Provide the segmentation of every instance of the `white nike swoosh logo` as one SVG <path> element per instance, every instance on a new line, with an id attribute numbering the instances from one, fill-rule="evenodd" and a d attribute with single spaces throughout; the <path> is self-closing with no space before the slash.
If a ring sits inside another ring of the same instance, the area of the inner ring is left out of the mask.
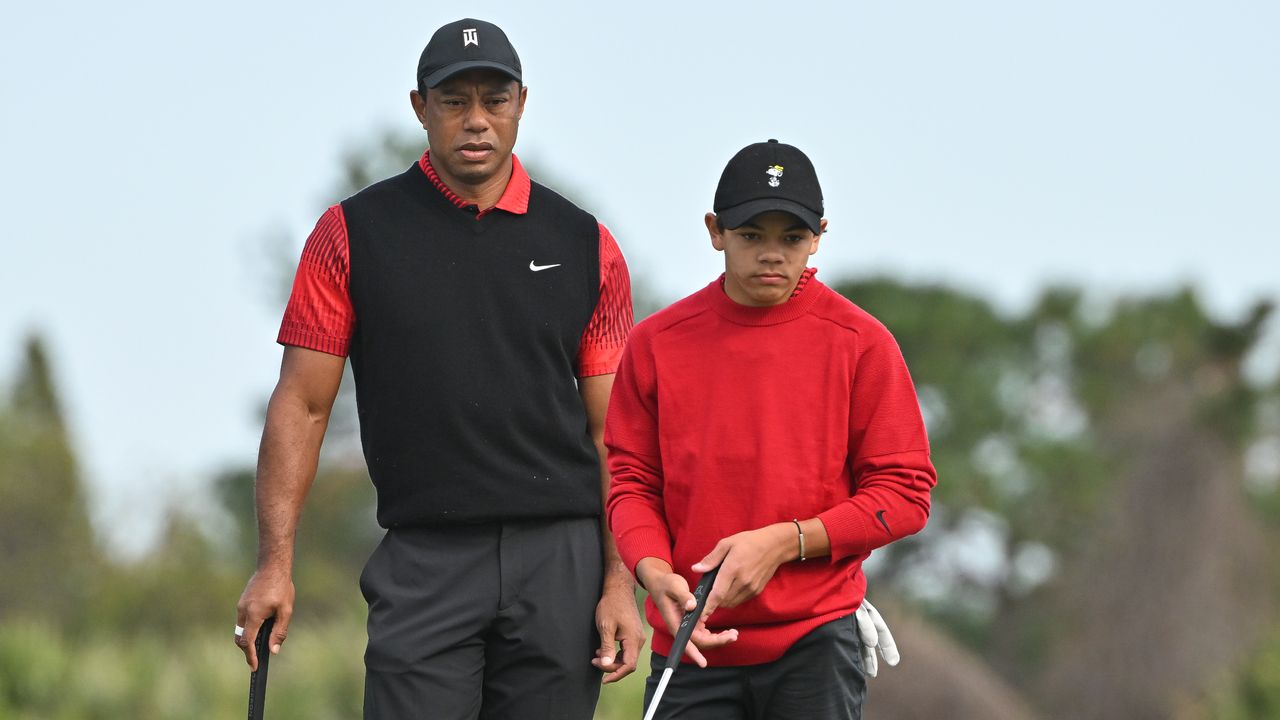
<path id="1" fill-rule="evenodd" d="M 545 265 L 536 265 L 534 261 L 530 261 L 529 268 L 531 271 L 536 272 L 561 266 L 559 263 L 555 264 Z"/>

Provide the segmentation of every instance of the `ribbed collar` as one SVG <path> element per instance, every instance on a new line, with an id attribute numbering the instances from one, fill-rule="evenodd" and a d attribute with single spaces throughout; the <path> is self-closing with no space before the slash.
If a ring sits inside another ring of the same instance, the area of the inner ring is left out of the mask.
<path id="1" fill-rule="evenodd" d="M 527 213 L 531 190 L 531 180 L 516 155 L 512 155 L 512 174 L 498 202 L 491 208 L 480 209 L 474 203 L 470 203 L 454 192 L 444 183 L 430 162 L 428 149 L 419 160 L 419 166 L 435 188 L 441 192 L 447 199 L 459 208 L 471 208 L 477 210 L 477 218 L 495 209 L 503 210 L 513 214 L 523 214 Z"/>
<path id="2" fill-rule="evenodd" d="M 737 324 L 760 326 L 780 324 L 799 318 L 809 312 L 823 293 L 826 286 L 812 276 L 817 272 L 817 268 L 808 268 L 802 276 L 793 295 L 785 302 L 778 305 L 759 307 L 743 305 L 732 300 L 723 289 L 723 274 L 702 291 L 712 309 L 727 320 Z"/>

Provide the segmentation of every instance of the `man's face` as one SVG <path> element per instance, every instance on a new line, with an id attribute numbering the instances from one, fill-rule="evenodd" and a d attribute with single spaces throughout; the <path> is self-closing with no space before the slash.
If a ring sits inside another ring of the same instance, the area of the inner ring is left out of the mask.
<path id="1" fill-rule="evenodd" d="M 737 228 L 719 230 L 714 213 L 708 213 L 705 219 L 713 247 L 725 253 L 725 290 L 731 299 L 740 304 L 751 306 L 767 306 L 780 304 L 788 300 L 806 266 L 808 257 L 817 252 L 821 235 L 815 234 L 795 215 L 776 211 L 755 216 Z M 820 227 L 824 231 L 827 223 L 824 218 Z"/>
<path id="2" fill-rule="evenodd" d="M 415 111 L 428 136 L 432 165 L 446 178 L 474 185 L 482 184 L 507 167 L 517 135 L 519 121 L 522 115 L 527 89 L 505 74 L 493 70 L 477 69 L 460 73 L 429 89 L 424 97 L 415 90 L 411 94 Z"/>

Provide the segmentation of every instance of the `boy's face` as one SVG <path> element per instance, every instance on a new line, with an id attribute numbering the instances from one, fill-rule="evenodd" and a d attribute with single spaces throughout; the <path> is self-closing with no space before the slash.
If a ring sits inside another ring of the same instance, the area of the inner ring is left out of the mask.
<path id="1" fill-rule="evenodd" d="M 789 299 L 806 267 L 808 257 L 817 252 L 821 235 L 813 233 L 798 217 L 784 212 L 774 211 L 755 216 L 737 228 L 720 230 L 714 213 L 707 213 L 705 220 L 714 248 L 725 254 L 725 291 L 731 299 L 740 304 L 751 306 L 768 306 L 781 304 Z M 827 221 L 823 219 L 819 227 L 825 231 Z"/>

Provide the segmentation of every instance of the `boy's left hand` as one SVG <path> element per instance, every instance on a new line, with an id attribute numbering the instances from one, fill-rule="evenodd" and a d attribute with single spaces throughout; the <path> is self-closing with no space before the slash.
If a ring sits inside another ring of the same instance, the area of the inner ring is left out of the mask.
<path id="1" fill-rule="evenodd" d="M 718 607 L 732 608 L 754 597 L 760 593 L 782 563 L 790 559 L 788 553 L 795 545 L 795 526 L 791 522 L 774 524 L 755 530 L 742 532 L 720 540 L 712 551 L 692 567 L 693 572 L 704 573 L 719 565 L 720 570 L 707 601 L 703 616 L 707 617 Z"/>

